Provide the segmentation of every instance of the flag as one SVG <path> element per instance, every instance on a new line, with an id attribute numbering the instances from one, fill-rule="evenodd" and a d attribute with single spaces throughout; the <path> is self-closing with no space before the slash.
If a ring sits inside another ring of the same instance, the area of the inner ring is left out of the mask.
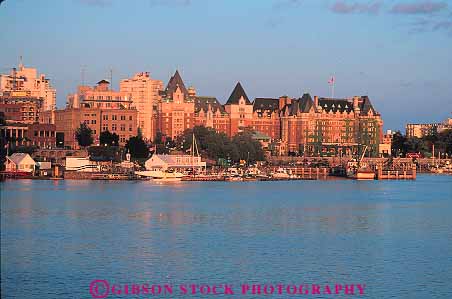
<path id="1" fill-rule="evenodd" d="M 334 76 L 332 76 L 328 82 L 328 84 L 334 84 L 335 80 Z"/>

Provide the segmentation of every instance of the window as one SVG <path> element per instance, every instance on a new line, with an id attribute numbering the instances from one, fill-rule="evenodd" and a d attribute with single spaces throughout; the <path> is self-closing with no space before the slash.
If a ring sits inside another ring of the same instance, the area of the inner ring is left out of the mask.
<path id="1" fill-rule="evenodd" d="M 132 125 L 129 125 L 129 131 L 131 132 L 133 129 Z"/>
<path id="2" fill-rule="evenodd" d="M 120 130 L 123 131 L 125 131 L 126 126 L 124 125 L 126 124 L 121 124 L 120 126 Z"/>
<path id="3" fill-rule="evenodd" d="M 129 118 L 130 121 L 134 120 L 133 119 L 132 115 L 130 115 Z"/>
<path id="4" fill-rule="evenodd" d="M 126 119 L 125 115 L 121 115 L 120 118 L 121 120 L 125 120 Z"/>
<path id="5" fill-rule="evenodd" d="M 112 120 L 117 120 L 117 115 L 112 115 Z"/>
<path id="6" fill-rule="evenodd" d="M 116 131 L 117 129 L 117 125 L 116 124 L 112 124 L 112 131 Z"/>
<path id="7" fill-rule="evenodd" d="M 108 125 L 107 124 L 103 124 L 102 129 L 104 131 L 108 131 Z"/>
<path id="8" fill-rule="evenodd" d="M 96 120 L 91 120 L 91 124 L 96 124 Z"/>
<path id="9" fill-rule="evenodd" d="M 103 120 L 108 120 L 108 115 L 103 115 Z"/>

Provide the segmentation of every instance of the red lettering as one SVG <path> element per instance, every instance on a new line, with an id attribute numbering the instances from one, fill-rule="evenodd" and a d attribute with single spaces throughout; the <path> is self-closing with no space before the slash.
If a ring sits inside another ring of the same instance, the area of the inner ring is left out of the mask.
<path id="1" fill-rule="evenodd" d="M 335 294 L 340 294 L 340 292 L 341 292 L 343 288 L 342 285 L 340 285 L 336 284 L 335 287 Z"/>
<path id="2" fill-rule="evenodd" d="M 345 294 L 348 295 L 354 295 L 354 285 L 345 285 Z"/>
<path id="3" fill-rule="evenodd" d="M 299 288 L 299 294 L 307 294 L 305 295 L 309 294 L 309 286 L 307 285 L 300 285 Z"/>
<path id="4" fill-rule="evenodd" d="M 210 286 L 208 285 L 201 285 L 200 290 L 201 294 L 205 295 L 210 294 Z"/>
<path id="5" fill-rule="evenodd" d="M 293 295 L 291 294 L 296 294 L 297 292 L 297 287 L 294 285 L 288 285 L 286 289 L 287 293 Z"/>
<path id="6" fill-rule="evenodd" d="M 218 295 L 217 288 L 217 287 L 215 284 L 212 288 L 212 294 L 217 295 Z"/>
<path id="7" fill-rule="evenodd" d="M 184 285 L 180 285 L 179 288 L 182 293 L 183 294 L 187 294 L 188 292 L 187 287 Z"/>
<path id="8" fill-rule="evenodd" d="M 198 286 L 194 285 L 189 286 L 191 287 L 192 293 L 190 294 L 196 294 L 196 291 L 197 287 Z"/>
<path id="9" fill-rule="evenodd" d="M 250 290 L 250 289 L 249 285 L 242 285 L 242 292 L 240 293 L 245 294 Z"/>
<path id="10" fill-rule="evenodd" d="M 151 292 L 154 296 L 155 295 L 161 294 L 162 290 L 162 287 L 159 285 L 152 285 L 151 288 Z M 157 287 L 157 291 L 156 293 L 156 289 Z"/>
<path id="11" fill-rule="evenodd" d="M 233 295 L 234 293 L 232 289 L 232 285 L 225 285 L 225 290 L 224 294 L 229 295 Z"/>
<path id="12" fill-rule="evenodd" d="M 145 283 L 147 284 L 143 284 L 141 288 L 141 290 L 143 294 L 149 294 L 149 284 Z"/>
<path id="13" fill-rule="evenodd" d="M 113 285 L 111 290 L 113 294 L 117 294 L 118 295 L 122 293 L 121 288 L 119 285 Z"/>
<path id="14" fill-rule="evenodd" d="M 312 294 L 321 294 L 320 289 L 320 285 L 314 285 L 313 283 L 312 288 Z"/>
<path id="15" fill-rule="evenodd" d="M 259 285 L 254 285 L 253 283 L 252 288 L 252 294 L 261 294 L 261 286 Z"/>
<path id="16" fill-rule="evenodd" d="M 164 285 L 165 293 L 166 294 L 173 294 L 173 289 L 172 285 Z"/>
<path id="17" fill-rule="evenodd" d="M 326 285 L 324 289 L 324 294 L 332 294 L 331 290 L 329 285 Z"/>
<path id="18" fill-rule="evenodd" d="M 140 285 L 137 284 L 133 284 L 132 287 L 132 294 L 137 295 L 141 294 L 140 293 Z"/>
<path id="19" fill-rule="evenodd" d="M 358 287 L 359 293 L 360 295 L 364 295 L 364 293 L 365 285 L 357 284 L 357 289 Z"/>
<path id="20" fill-rule="evenodd" d="M 273 294 L 275 289 L 272 285 L 264 285 L 264 294 Z"/>

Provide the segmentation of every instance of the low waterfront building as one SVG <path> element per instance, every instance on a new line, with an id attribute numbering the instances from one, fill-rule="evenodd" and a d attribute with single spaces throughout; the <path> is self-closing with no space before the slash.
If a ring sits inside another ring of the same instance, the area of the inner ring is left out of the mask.
<path id="1" fill-rule="evenodd" d="M 36 162 L 37 169 L 40 176 L 50 176 L 53 174 L 52 163 L 48 161 L 39 161 L 41 162 Z"/>
<path id="2" fill-rule="evenodd" d="M 36 168 L 36 162 L 32 159 L 30 155 L 25 153 L 15 153 L 10 156 L 6 156 L 6 162 L 5 164 L 7 173 L 8 172 L 21 172 L 34 173 Z"/>
<path id="3" fill-rule="evenodd" d="M 100 170 L 100 165 L 96 161 L 92 161 L 87 157 L 66 157 L 65 162 L 65 169 L 66 171 L 87 172 L 99 172 Z"/>
<path id="4" fill-rule="evenodd" d="M 159 155 L 155 154 L 145 162 L 145 166 L 147 170 L 160 170 L 165 171 L 171 169 L 178 171 L 185 171 L 191 169 L 202 169 L 206 167 L 206 162 L 201 161 L 201 157 L 194 156 L 188 155 Z"/>
<path id="5" fill-rule="evenodd" d="M 4 139 L 8 142 L 13 143 L 17 145 L 36 146 L 40 148 L 52 148 L 56 146 L 56 126 L 53 124 L 48 124 L 32 123 L 34 124 L 14 123 L 8 122 L 5 124 L 0 126 L 0 138 Z"/>

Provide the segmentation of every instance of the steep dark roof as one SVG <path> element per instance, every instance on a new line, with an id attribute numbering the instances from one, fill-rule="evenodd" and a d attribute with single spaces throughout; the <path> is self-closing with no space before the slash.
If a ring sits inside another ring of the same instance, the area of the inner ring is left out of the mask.
<path id="1" fill-rule="evenodd" d="M 110 82 L 104 79 L 100 80 L 102 81 L 97 82 L 98 86 L 100 84 L 110 84 Z"/>
<path id="2" fill-rule="evenodd" d="M 166 95 L 168 96 L 172 96 L 172 95 L 176 90 L 178 86 L 184 94 L 187 99 L 188 97 L 188 91 L 185 86 L 183 81 L 177 69 L 175 73 L 172 77 L 171 77 L 165 90 Z"/>
<path id="3" fill-rule="evenodd" d="M 319 106 L 327 112 L 339 112 L 341 113 L 345 111 L 346 112 L 352 112 L 353 110 L 353 103 L 350 102 L 346 99 L 341 99 L 323 98 L 319 98 Z"/>
<path id="4" fill-rule="evenodd" d="M 221 113 L 225 113 L 224 107 L 222 106 L 218 100 L 214 97 L 201 97 L 199 96 L 195 98 L 195 113 L 199 113 L 202 109 L 204 112 L 208 112 L 209 104 L 212 111 L 212 112 L 216 113 L 218 109 Z"/>
<path id="5" fill-rule="evenodd" d="M 309 112 L 309 111 L 314 104 L 312 98 L 310 94 L 306 93 L 299 99 L 299 109 L 302 110 L 300 111 L 305 113 Z"/>
<path id="6" fill-rule="evenodd" d="M 287 109 L 290 116 L 299 114 L 297 113 L 299 112 L 304 113 L 308 113 L 313 106 L 314 104 L 312 98 L 310 94 L 306 93 L 300 98 L 296 99 L 292 99 L 292 100 L 291 104 L 286 105 L 280 112 L 285 113 Z"/>
<path id="7" fill-rule="evenodd" d="M 226 103 L 226 105 L 235 104 L 239 104 L 239 101 L 242 96 L 245 100 L 246 104 L 251 104 L 251 103 L 244 90 L 240 83 L 241 82 L 238 82 L 235 87 L 228 100 Z"/>
<path id="8" fill-rule="evenodd" d="M 278 111 L 279 109 L 279 99 L 269 98 L 255 98 L 254 102 L 253 103 L 253 111 L 260 110 L 270 110 L 271 112 Z"/>
<path id="9" fill-rule="evenodd" d="M 361 99 L 362 100 L 360 104 L 360 110 L 361 115 L 366 115 L 370 112 L 368 111 L 372 111 L 373 114 L 377 114 L 377 113 L 373 107 L 373 106 L 368 96 L 362 96 Z"/>

